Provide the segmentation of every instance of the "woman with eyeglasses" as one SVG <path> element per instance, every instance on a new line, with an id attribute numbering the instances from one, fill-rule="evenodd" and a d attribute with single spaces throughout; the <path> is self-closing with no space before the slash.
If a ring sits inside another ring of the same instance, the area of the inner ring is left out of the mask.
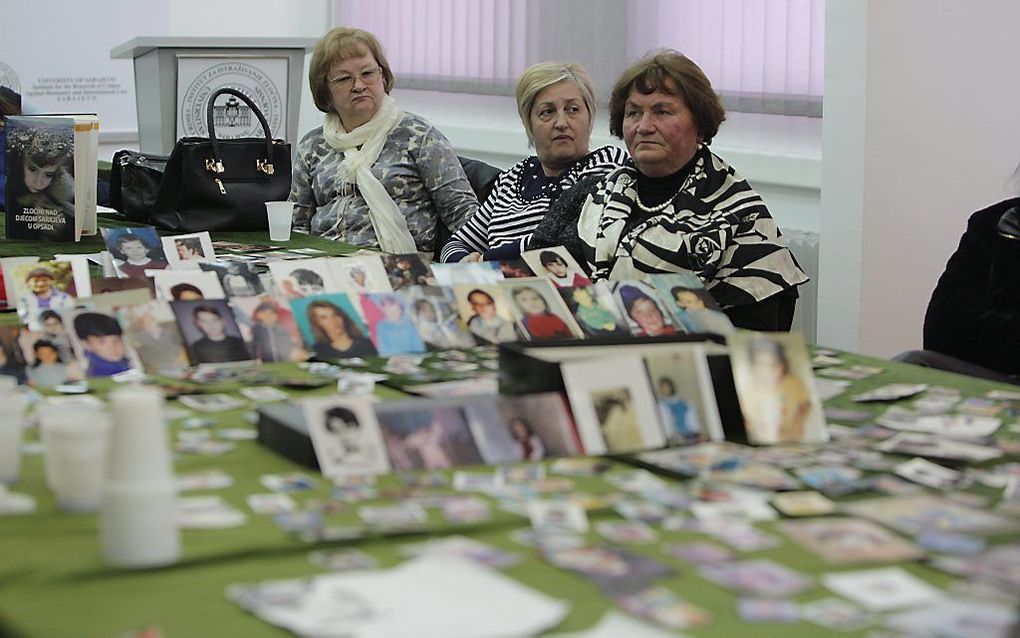
<path id="1" fill-rule="evenodd" d="M 478 202 L 455 153 L 445 136 L 422 117 L 402 111 L 390 95 L 395 79 L 378 40 L 370 32 L 339 26 L 323 36 L 314 49 L 309 72 L 310 88 L 317 108 L 325 114 L 324 125 L 309 132 L 298 145 L 290 199 L 295 202 L 294 226 L 297 230 L 391 253 L 434 252 L 437 220 L 454 232 L 478 209 Z"/>

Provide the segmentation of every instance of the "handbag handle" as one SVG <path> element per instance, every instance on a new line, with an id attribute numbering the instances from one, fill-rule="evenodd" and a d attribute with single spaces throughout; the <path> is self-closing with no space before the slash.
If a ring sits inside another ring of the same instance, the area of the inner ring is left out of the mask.
<path id="1" fill-rule="evenodd" d="M 239 91 L 229 87 L 224 87 L 217 90 L 209 99 L 207 109 L 207 127 L 213 151 L 213 158 L 206 163 L 206 169 L 216 173 L 224 173 L 224 168 L 220 156 L 218 143 L 214 128 L 214 102 L 220 95 L 228 94 L 238 98 L 249 106 L 258 119 L 265 134 L 266 146 L 266 156 L 264 160 L 256 160 L 256 169 L 268 175 L 273 175 L 274 169 L 272 162 L 272 137 L 267 120 L 256 104 L 248 97 Z"/>

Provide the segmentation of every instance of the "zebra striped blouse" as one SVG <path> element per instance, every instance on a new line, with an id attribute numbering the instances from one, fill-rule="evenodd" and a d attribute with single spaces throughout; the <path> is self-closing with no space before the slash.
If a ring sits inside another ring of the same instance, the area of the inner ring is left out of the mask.
<path id="1" fill-rule="evenodd" d="M 477 211 L 452 237 L 441 252 L 442 262 L 458 262 L 472 252 L 482 253 L 486 258 L 507 259 L 516 257 L 526 246 L 533 230 L 546 214 L 551 203 L 583 177 L 607 175 L 628 160 L 625 150 L 606 144 L 578 160 L 558 178 L 546 178 L 537 157 L 533 156 L 518 163 L 499 175 L 490 195 Z"/>

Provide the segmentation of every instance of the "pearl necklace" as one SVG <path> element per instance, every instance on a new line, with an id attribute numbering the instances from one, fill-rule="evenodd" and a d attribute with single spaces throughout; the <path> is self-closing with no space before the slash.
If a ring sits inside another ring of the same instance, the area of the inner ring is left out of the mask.
<path id="1" fill-rule="evenodd" d="M 682 187 L 675 193 L 660 204 L 655 206 L 647 206 L 641 201 L 636 184 L 635 186 L 635 203 L 639 209 L 647 213 L 657 213 L 666 209 L 674 200 L 678 196 L 682 189 Z"/>

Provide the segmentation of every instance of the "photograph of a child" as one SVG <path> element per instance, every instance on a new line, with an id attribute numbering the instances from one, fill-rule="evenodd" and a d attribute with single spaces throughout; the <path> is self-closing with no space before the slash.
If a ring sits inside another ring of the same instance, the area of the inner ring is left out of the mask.
<path id="1" fill-rule="evenodd" d="M 18 264 L 13 271 L 15 286 L 14 295 L 16 299 L 19 319 L 33 330 L 40 330 L 41 326 L 38 320 L 40 311 L 49 309 L 54 310 L 73 306 L 75 302 L 75 289 L 72 263 L 67 262 L 43 261 L 32 264 Z"/>
<path id="2" fill-rule="evenodd" d="M 359 255 L 361 256 L 330 258 L 326 261 L 330 273 L 337 286 L 337 291 L 352 293 L 377 292 L 388 292 L 392 290 L 381 256 L 375 255 Z"/>
<path id="3" fill-rule="evenodd" d="M 161 238 L 162 247 L 170 268 L 177 269 L 197 269 L 203 260 L 212 260 L 216 257 L 209 232 L 205 232 L 165 237 Z"/>
<path id="4" fill-rule="evenodd" d="M 376 408 L 376 414 L 392 466 L 396 471 L 441 470 L 461 465 L 481 464 L 482 459 L 469 429 L 462 410 L 456 407 L 431 407 L 418 402 L 412 407 L 380 403 Z"/>
<path id="5" fill-rule="evenodd" d="M 510 304 L 503 289 L 496 285 L 487 285 L 471 286 L 459 285 L 454 287 L 454 293 L 457 299 L 460 316 L 480 345 L 518 340 L 519 336 L 509 308 Z"/>
<path id="6" fill-rule="evenodd" d="M 561 299 L 548 280 L 539 278 L 523 280 L 515 280 L 501 284 L 508 291 L 513 303 L 511 309 L 522 332 L 533 340 L 581 338 L 583 334 L 570 315 Z"/>
<path id="7" fill-rule="evenodd" d="M 585 336 L 592 337 L 629 334 L 627 324 L 621 314 L 607 282 L 599 282 L 591 286 L 563 287 L 557 290 Z"/>
<path id="8" fill-rule="evenodd" d="M 204 364 L 250 361 L 252 356 L 241 335 L 240 330 L 228 303 L 222 299 L 205 299 L 189 301 L 171 301 L 170 304 L 185 342 L 185 346 L 191 363 L 195 365 Z"/>
<path id="9" fill-rule="evenodd" d="M 279 291 L 286 299 L 297 299 L 329 293 L 336 292 L 340 289 L 334 282 L 326 258 L 315 258 L 287 261 L 275 261 L 269 263 L 269 268 Z"/>
<path id="10" fill-rule="evenodd" d="M 637 336 L 662 336 L 678 334 L 669 313 L 665 311 L 656 291 L 651 287 L 641 282 L 633 281 L 627 281 L 618 283 L 614 293 L 619 305 L 623 309 L 632 335 Z"/>
<path id="11" fill-rule="evenodd" d="M 737 332 L 728 338 L 735 386 L 749 441 L 756 444 L 769 444 L 785 442 L 817 443 L 826 441 L 828 437 L 822 408 L 814 385 L 812 371 L 803 337 L 795 333 L 769 333 Z"/>
<path id="12" fill-rule="evenodd" d="M 161 270 L 169 267 L 156 229 L 150 226 L 123 228 L 105 228 L 101 229 L 105 244 L 111 255 L 117 275 L 123 278 L 145 278 L 145 270 Z"/>
<path id="13" fill-rule="evenodd" d="M 621 452 L 639 449 L 643 447 L 643 442 L 631 396 L 627 387 L 619 387 L 591 392 L 591 398 L 606 447 L 611 452 Z"/>
<path id="14" fill-rule="evenodd" d="M 214 273 L 219 280 L 222 290 L 227 298 L 240 297 L 248 297 L 263 294 L 265 290 L 254 264 L 235 261 L 227 262 L 199 262 L 199 268 L 204 271 Z"/>
<path id="15" fill-rule="evenodd" d="M 245 340 L 249 344 L 254 357 L 263 362 L 289 361 L 294 362 L 304 361 L 308 354 L 304 347 L 298 327 L 289 305 L 285 300 L 268 295 L 254 297 L 234 297 L 230 302 Z"/>
<path id="16" fill-rule="evenodd" d="M 556 457 L 578 455 L 581 451 L 580 441 L 568 409 L 561 395 L 555 392 L 513 396 L 499 396 L 498 401 L 499 411 L 516 446 L 516 461 L 534 461 Z"/>
<path id="17" fill-rule="evenodd" d="M 375 415 L 372 402 L 364 399 L 328 397 L 311 399 L 302 402 L 306 421 L 321 471 L 327 477 L 335 479 L 351 476 L 375 475 L 389 471 L 389 465 L 384 444 Z"/>
<path id="18" fill-rule="evenodd" d="M 329 360 L 333 359 L 370 356 L 377 354 L 377 350 L 368 336 L 367 328 L 360 318 L 347 294 L 335 293 L 290 300 L 291 309 L 306 345 L 316 358 Z"/>
<path id="19" fill-rule="evenodd" d="M 416 254 L 388 254 L 383 257 L 383 263 L 391 286 L 394 291 L 414 285 L 427 285 L 430 274 L 428 268 L 424 263 L 420 255 Z"/>
<path id="20" fill-rule="evenodd" d="M 461 405 L 474 441 L 484 462 L 491 465 L 517 462 L 521 460 L 520 447 L 513 437 L 497 406 L 497 398 L 491 395 L 457 399 Z"/>
<path id="21" fill-rule="evenodd" d="M 458 314 L 454 297 L 450 290 L 431 286 L 415 286 L 400 292 L 409 311 L 410 317 L 427 349 L 433 351 L 471 348 L 477 344 Z"/>
<path id="22" fill-rule="evenodd" d="M 362 315 L 368 323 L 371 337 L 380 355 L 405 354 L 426 352 L 425 344 L 418 332 L 415 324 L 409 316 L 403 298 L 395 293 L 365 293 L 360 296 Z"/>
<path id="23" fill-rule="evenodd" d="M 682 350 L 678 350 L 646 355 L 645 360 L 667 439 L 673 445 L 691 444 L 711 440 L 723 440 L 723 431 L 704 348 L 701 344 L 684 344 Z"/>
<path id="24" fill-rule="evenodd" d="M 26 364 L 25 370 L 28 384 L 34 387 L 52 387 L 80 380 L 84 378 L 80 367 L 75 358 L 49 339 L 47 334 L 43 332 L 26 331 L 21 332 L 18 339 Z"/>
<path id="25" fill-rule="evenodd" d="M 649 280 L 654 286 L 679 328 L 688 333 L 709 333 L 728 335 L 735 331 L 732 322 L 720 309 L 718 304 L 693 273 L 688 275 L 671 273 L 650 275 Z"/>
<path id="26" fill-rule="evenodd" d="M 137 357 L 133 351 L 124 341 L 122 328 L 117 319 L 111 314 L 94 310 L 66 309 L 60 313 L 65 324 L 71 327 L 72 344 L 87 377 L 108 377 L 132 369 L 139 369 Z"/>
<path id="27" fill-rule="evenodd" d="M 42 326 L 38 332 L 41 337 L 56 346 L 61 360 L 70 361 L 74 358 L 74 354 L 69 336 L 61 316 L 57 310 L 47 309 L 39 312 L 35 319 L 30 324 Z"/>
<path id="28" fill-rule="evenodd" d="M 73 164 L 74 146 L 74 126 L 72 118 L 26 118 L 6 120 L 5 132 L 6 202 L 7 210 L 17 211 L 35 221 L 39 227 L 32 229 L 21 228 L 19 224 L 11 224 L 7 230 L 9 237 L 40 238 L 52 241 L 73 241 L 75 237 L 75 217 Z"/>
<path id="29" fill-rule="evenodd" d="M 499 262 L 499 267 L 504 279 L 527 278 L 537 276 L 523 259 L 514 259 Z"/>
<path id="30" fill-rule="evenodd" d="M 567 250 L 561 246 L 549 248 L 532 250 L 523 252 L 521 256 L 537 276 L 548 278 L 558 287 L 574 287 L 591 285 L 591 281 Z"/>
<path id="31" fill-rule="evenodd" d="M 205 299 L 225 299 L 225 294 L 216 273 L 211 272 L 188 270 L 181 271 L 163 270 L 153 274 L 152 278 L 156 289 L 158 298 L 166 300 L 181 301 L 189 301 Z"/>
<path id="32" fill-rule="evenodd" d="M 154 300 L 144 304 L 124 306 L 119 309 L 120 319 L 125 329 L 124 337 L 127 342 L 137 353 L 143 368 L 147 373 L 174 376 L 183 374 L 189 362 L 175 317 L 168 302 L 160 300 Z"/>
<path id="33" fill-rule="evenodd" d="M 18 342 L 21 327 L 16 325 L 0 325 L 0 377 L 7 376 L 14 378 L 20 385 L 27 382 L 26 359 Z"/>

